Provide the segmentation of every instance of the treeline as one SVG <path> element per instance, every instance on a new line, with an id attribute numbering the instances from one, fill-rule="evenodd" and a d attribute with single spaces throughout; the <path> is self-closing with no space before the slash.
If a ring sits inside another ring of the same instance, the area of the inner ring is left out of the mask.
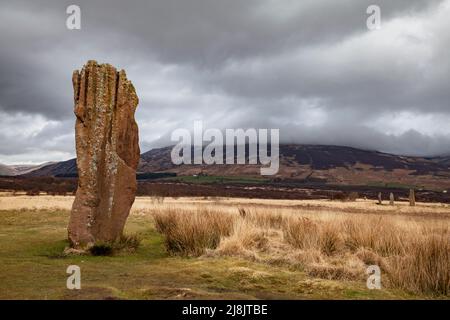
<path id="1" fill-rule="evenodd" d="M 148 173 L 137 173 L 136 176 L 137 180 L 153 180 L 157 179 L 166 178 L 176 177 L 177 175 L 176 173 L 170 172 L 150 172 Z M 54 177 L 59 178 L 78 178 L 78 174 L 76 173 L 67 173 L 65 174 L 58 174 Z"/>
<path id="2" fill-rule="evenodd" d="M 208 184 L 193 184 L 177 182 L 147 181 L 138 180 L 137 196 L 142 196 L 165 197 L 230 197 L 256 198 L 289 199 L 346 199 L 354 197 L 345 192 L 318 190 L 314 192 L 302 190 L 292 190 L 266 185 L 218 184 L 220 183 Z M 75 194 L 77 187 L 77 178 L 39 177 L 0 177 L 0 190 L 5 190 L 15 192 L 26 192 L 27 195 L 38 195 L 42 193 L 53 195 L 70 195 Z"/>
<path id="3" fill-rule="evenodd" d="M 24 192 L 28 195 L 38 195 L 41 193 L 45 193 L 51 195 L 67 195 L 74 194 L 77 188 L 77 179 L 71 178 L 64 178 L 64 179 L 52 177 L 35 177 L 31 178 L 27 177 L 0 177 L 0 190 L 6 190 L 14 192 Z"/>

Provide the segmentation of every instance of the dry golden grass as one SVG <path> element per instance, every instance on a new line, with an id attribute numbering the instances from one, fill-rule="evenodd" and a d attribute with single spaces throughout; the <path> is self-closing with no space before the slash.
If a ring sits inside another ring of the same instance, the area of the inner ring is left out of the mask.
<path id="1" fill-rule="evenodd" d="M 261 208 L 260 206 L 234 207 L 234 211 L 229 207 L 216 206 L 197 204 L 194 210 L 190 209 L 178 210 L 173 208 L 159 209 L 153 213 L 159 231 L 165 235 L 167 248 L 172 253 L 197 256 L 205 254 L 211 256 L 218 255 L 235 256 L 267 263 L 286 265 L 303 270 L 314 277 L 336 280 L 364 280 L 366 267 L 373 264 L 379 265 L 383 273 L 383 284 L 388 287 L 402 289 L 416 294 L 437 295 L 448 295 L 450 284 L 450 233 L 447 219 L 426 218 L 397 215 L 341 213 L 332 215 L 328 210 L 323 211 L 317 210 L 315 215 L 309 211 L 281 208 Z"/>
<path id="2" fill-rule="evenodd" d="M 431 217 L 441 217 L 450 218 L 450 204 L 432 203 L 417 203 L 416 207 L 410 207 L 407 202 L 402 202 L 396 201 L 395 206 L 383 205 L 376 205 L 376 201 L 370 200 L 358 200 L 354 202 L 346 202 L 323 200 L 286 200 L 264 199 L 228 198 L 206 197 L 189 197 L 175 198 L 167 197 L 163 198 L 159 197 L 137 197 L 132 210 L 135 212 L 147 212 L 149 208 L 160 207 L 194 208 L 198 205 L 210 205 L 216 208 L 223 209 L 240 207 L 249 208 L 258 208 L 260 212 L 275 211 L 282 209 L 282 211 L 289 210 L 300 211 L 304 213 L 321 214 L 328 213 L 332 214 L 341 213 L 366 213 L 396 215 L 401 215 Z M 52 196 L 48 195 L 32 196 L 21 195 L 13 196 L 11 192 L 0 192 L 0 210 L 33 209 L 51 209 L 53 208 L 70 210 L 75 196 Z"/>
<path id="3" fill-rule="evenodd" d="M 429 294 L 436 294 L 449 295 L 450 279 L 450 244 L 449 239 L 450 235 L 447 231 L 438 234 L 422 235 L 419 238 L 408 243 L 408 254 L 403 255 L 393 256 L 388 263 L 386 269 L 392 285 L 413 292 L 417 292 Z"/>
<path id="4" fill-rule="evenodd" d="M 156 229 L 165 236 L 165 243 L 166 247 L 169 252 L 195 256 L 201 255 L 206 248 L 217 248 L 221 237 L 229 235 L 233 226 L 233 221 L 231 216 L 212 211 L 205 209 L 192 212 L 169 209 L 164 211 L 158 210 L 154 214 Z"/>

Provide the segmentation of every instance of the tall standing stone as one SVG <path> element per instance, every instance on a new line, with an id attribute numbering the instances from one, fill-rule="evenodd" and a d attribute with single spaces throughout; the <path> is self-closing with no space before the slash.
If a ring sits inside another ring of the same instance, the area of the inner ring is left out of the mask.
<path id="1" fill-rule="evenodd" d="M 109 64 L 99 64 L 95 61 L 89 61 L 80 71 L 74 71 L 73 76 L 74 97 L 76 121 L 75 131 L 76 139 L 77 164 L 79 179 L 75 200 L 73 204 L 68 229 L 68 236 L 72 247 L 81 248 L 90 245 L 98 240 L 105 241 L 112 241 L 121 236 L 127 218 L 134 200 L 137 187 L 136 180 L 136 170 L 140 157 L 140 151 L 138 141 L 138 128 L 134 116 L 138 101 L 135 89 L 123 70 L 119 71 Z"/>

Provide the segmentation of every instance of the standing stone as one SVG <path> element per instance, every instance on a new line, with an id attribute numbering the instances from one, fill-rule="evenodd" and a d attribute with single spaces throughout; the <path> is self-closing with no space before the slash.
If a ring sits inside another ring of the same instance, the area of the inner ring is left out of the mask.
<path id="1" fill-rule="evenodd" d="M 138 128 L 134 116 L 138 101 L 133 85 L 126 77 L 125 70 L 118 71 L 112 66 L 108 64 L 99 64 L 95 61 L 89 61 L 80 71 L 76 70 L 73 74 L 73 81 L 76 122 L 75 130 L 78 176 L 79 174 L 78 187 L 73 205 L 68 228 L 68 236 L 72 247 L 83 248 L 92 245 L 96 240 L 107 241 L 113 241 L 122 235 L 124 226 L 134 200 L 137 187 L 136 178 L 136 170 L 140 157 L 140 151 L 138 141 Z"/>
<path id="2" fill-rule="evenodd" d="M 415 206 L 415 200 L 416 202 L 415 195 L 415 191 L 414 189 L 410 189 L 409 198 L 410 206 Z"/>
<path id="3" fill-rule="evenodd" d="M 395 198 L 393 193 L 391 191 L 390 196 L 390 205 L 393 206 L 394 204 Z"/>
<path id="4" fill-rule="evenodd" d="M 380 191 L 378 194 L 378 204 L 381 205 L 382 205 L 382 194 Z"/>

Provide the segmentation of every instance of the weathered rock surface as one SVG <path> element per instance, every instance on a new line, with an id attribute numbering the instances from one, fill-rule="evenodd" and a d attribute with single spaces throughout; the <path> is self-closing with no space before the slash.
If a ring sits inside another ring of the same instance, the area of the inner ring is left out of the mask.
<path id="1" fill-rule="evenodd" d="M 76 123 L 75 131 L 76 138 L 77 165 L 79 176 L 78 188 L 73 205 L 68 230 L 69 239 L 71 246 L 77 248 L 89 246 L 96 241 L 113 241 L 121 235 L 135 197 L 136 189 L 136 169 L 139 163 L 140 153 L 138 141 L 138 128 L 133 116 L 139 101 L 132 83 L 128 80 L 124 70 L 118 72 L 113 66 L 106 64 L 99 64 L 95 61 L 89 61 L 80 71 L 76 70 L 73 74 L 73 80 Z"/>

